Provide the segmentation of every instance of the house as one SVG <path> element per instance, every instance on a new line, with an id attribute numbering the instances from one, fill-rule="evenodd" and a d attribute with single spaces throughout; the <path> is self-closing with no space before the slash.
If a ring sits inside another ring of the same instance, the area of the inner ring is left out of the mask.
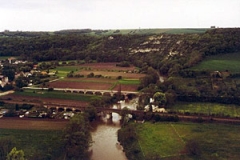
<path id="1" fill-rule="evenodd" d="M 8 77 L 7 77 L 0 75 L 0 86 L 3 87 L 7 84 L 9 83 Z"/>
<path id="2" fill-rule="evenodd" d="M 13 57 L 9 57 L 11 58 L 8 58 L 8 62 L 11 64 L 15 62 L 16 60 L 17 59 Z"/>

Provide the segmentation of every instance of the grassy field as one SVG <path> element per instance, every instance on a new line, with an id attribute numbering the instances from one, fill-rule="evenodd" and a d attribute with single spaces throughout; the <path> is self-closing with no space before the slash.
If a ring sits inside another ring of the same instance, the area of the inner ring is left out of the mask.
<path id="1" fill-rule="evenodd" d="M 61 144 L 59 140 L 62 133 L 62 131 L 60 130 L 25 130 L 5 129 L 0 129 L 0 139 L 4 137 L 11 137 L 15 143 L 15 145 L 19 151 L 19 149 L 23 150 L 27 159 L 31 159 L 40 158 L 39 155 L 45 155 L 45 157 L 60 156 L 58 155 L 62 152 L 58 150 L 58 149 Z"/>
<path id="2" fill-rule="evenodd" d="M 139 85 L 140 84 L 140 80 L 138 79 L 121 79 L 123 80 L 118 80 L 118 83 L 121 84 L 134 85 Z"/>
<path id="3" fill-rule="evenodd" d="M 143 123 L 145 124 L 138 125 L 136 131 L 139 137 L 139 143 L 144 153 L 145 157 L 151 157 L 154 155 L 158 155 L 161 157 L 170 157 L 176 155 L 177 155 L 183 150 L 185 145 L 183 141 L 179 137 L 173 129 L 171 125 L 172 124 L 160 123 L 156 124 L 148 123 Z"/>
<path id="4" fill-rule="evenodd" d="M 194 113 L 202 113 L 206 115 L 212 114 L 217 115 L 223 115 L 227 116 L 227 115 L 231 117 L 240 117 L 240 106 L 231 104 L 227 104 L 209 103 L 192 103 L 194 102 L 188 103 L 180 102 L 171 107 L 171 110 L 183 113 L 185 112 Z"/>
<path id="5" fill-rule="evenodd" d="M 210 28 L 162 28 L 142 29 L 138 28 L 140 29 L 121 29 L 117 31 L 118 30 L 108 30 L 107 32 L 103 32 L 100 34 L 98 35 L 105 35 L 122 34 L 163 34 L 161 33 L 175 34 L 192 33 L 203 33 L 209 29 Z M 95 33 L 96 32 L 91 32 L 88 34 L 94 35 Z"/>
<path id="6" fill-rule="evenodd" d="M 240 71 L 240 54 L 239 52 L 237 53 L 232 53 L 221 55 L 212 56 L 208 57 L 203 61 L 199 64 L 193 67 L 192 69 L 195 70 L 202 70 L 217 71 L 215 70 L 222 71 L 228 70 L 232 73 L 239 73 Z"/>
<path id="7" fill-rule="evenodd" d="M 139 143 L 144 153 L 145 157 L 150 157 L 158 155 L 163 159 L 171 159 L 173 160 L 181 158 L 182 159 L 202 159 L 206 160 L 217 159 L 227 159 L 236 160 L 240 158 L 239 152 L 240 146 L 240 133 L 239 135 L 240 125 L 211 124 L 187 123 L 157 123 L 153 124 L 148 122 L 143 124 L 138 124 L 136 127 L 136 132 L 139 138 Z M 186 144 L 190 140 L 195 140 L 199 145 L 199 150 L 201 151 L 201 155 L 197 157 L 191 157 L 189 154 L 188 156 L 185 148 Z"/>
<path id="8" fill-rule="evenodd" d="M 102 98 L 100 96 L 92 95 L 84 95 L 76 93 L 68 93 L 60 91 L 49 91 L 35 90 L 27 89 L 23 91 L 25 92 L 16 92 L 13 94 L 24 96 L 31 96 L 38 97 L 49 98 L 64 99 L 69 100 L 84 101 L 88 102 L 94 100 L 94 99 L 98 99 Z"/>
<path id="9" fill-rule="evenodd" d="M 57 70 L 57 74 L 55 74 L 59 77 L 67 77 L 67 74 L 71 71 L 77 71 L 83 68 L 79 66 L 59 66 L 55 69 L 51 69 L 50 72 L 56 72 Z"/>

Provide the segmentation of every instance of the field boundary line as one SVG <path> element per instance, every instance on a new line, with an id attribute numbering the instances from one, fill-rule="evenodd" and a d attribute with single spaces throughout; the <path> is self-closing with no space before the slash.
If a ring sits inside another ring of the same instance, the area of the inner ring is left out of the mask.
<path id="1" fill-rule="evenodd" d="M 178 136 L 183 143 L 185 144 L 185 142 L 177 131 L 173 124 L 171 122 L 170 124 L 171 126 L 174 131 Z"/>

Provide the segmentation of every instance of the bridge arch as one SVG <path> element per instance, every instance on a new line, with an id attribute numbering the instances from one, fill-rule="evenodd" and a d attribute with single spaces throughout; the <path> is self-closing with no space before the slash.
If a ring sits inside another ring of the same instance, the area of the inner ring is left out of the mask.
<path id="1" fill-rule="evenodd" d="M 112 96 L 110 92 L 105 92 L 104 91 L 103 96 Z"/>
<path id="2" fill-rule="evenodd" d="M 64 111 L 71 112 L 74 110 L 72 108 L 66 108 L 66 110 Z"/>
<path id="3" fill-rule="evenodd" d="M 60 106 L 57 110 L 59 111 L 57 112 L 63 112 L 65 109 L 61 107 Z"/>
<path id="4" fill-rule="evenodd" d="M 92 95 L 95 94 L 91 91 L 86 91 L 86 94 Z"/>
<path id="5" fill-rule="evenodd" d="M 85 94 L 85 92 L 83 91 L 79 91 L 80 94 Z"/>
<path id="6" fill-rule="evenodd" d="M 95 94 L 96 95 L 102 96 L 102 93 L 100 91 L 96 91 Z"/>

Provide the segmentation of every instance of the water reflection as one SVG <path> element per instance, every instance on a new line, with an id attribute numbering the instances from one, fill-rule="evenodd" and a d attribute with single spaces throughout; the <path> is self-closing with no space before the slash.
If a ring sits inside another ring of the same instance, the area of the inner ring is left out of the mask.
<path id="1" fill-rule="evenodd" d="M 120 121 L 121 117 L 120 115 L 116 113 L 112 113 L 112 115 L 104 114 L 101 116 L 99 120 L 92 123 L 92 137 L 94 142 L 91 148 L 92 152 L 91 159 L 94 160 L 127 160 L 125 154 L 122 150 L 122 146 L 118 143 L 117 138 L 117 132 L 120 128 Z"/>

